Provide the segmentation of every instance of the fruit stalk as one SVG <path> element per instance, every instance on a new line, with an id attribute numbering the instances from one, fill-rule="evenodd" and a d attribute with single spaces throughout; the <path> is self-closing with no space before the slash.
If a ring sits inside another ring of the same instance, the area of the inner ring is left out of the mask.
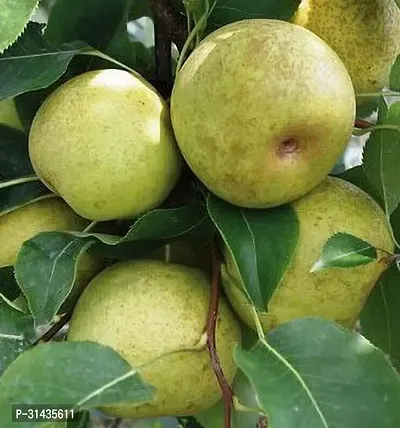
<path id="1" fill-rule="evenodd" d="M 224 404 L 224 428 L 231 428 L 231 418 L 233 402 L 233 396 L 231 388 L 224 375 L 216 349 L 215 334 L 218 312 L 220 289 L 220 283 L 221 263 L 215 244 L 212 247 L 212 276 L 210 302 L 207 321 L 205 329 L 207 336 L 207 346 L 210 356 L 212 366 L 222 393 L 222 397 Z"/>

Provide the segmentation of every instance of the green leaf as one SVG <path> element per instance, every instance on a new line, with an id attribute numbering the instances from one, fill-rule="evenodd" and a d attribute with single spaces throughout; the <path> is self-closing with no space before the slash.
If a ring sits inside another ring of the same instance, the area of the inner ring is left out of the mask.
<path id="1" fill-rule="evenodd" d="M 400 295 L 400 272 L 394 263 L 384 274 L 379 281 L 370 295 L 361 314 L 361 323 L 362 333 L 378 347 L 390 356 L 397 368 L 400 368 L 400 336 L 398 333 L 400 330 L 400 313 L 399 309 Z"/>
<path id="2" fill-rule="evenodd" d="M 389 86 L 391 90 L 396 91 L 400 91 L 400 56 L 398 56 L 396 60 L 392 66 L 390 74 L 390 79 Z M 400 0 L 396 0 L 396 4 L 400 5 Z"/>
<path id="3" fill-rule="evenodd" d="M 327 268 L 332 267 L 349 268 L 370 263 L 377 259 L 377 251 L 375 247 L 361 239 L 349 234 L 343 233 L 336 233 L 324 245 L 321 258 L 315 263 L 310 272 L 315 272 Z"/>
<path id="4" fill-rule="evenodd" d="M 363 160 L 363 167 L 366 173 L 368 179 L 380 194 L 383 201 L 386 213 L 390 215 L 396 208 L 400 201 L 400 188 L 398 185 L 398 178 L 397 169 L 400 162 L 400 132 L 394 130 L 383 129 L 373 131 L 368 140 L 364 151 Z M 384 124 L 397 125 L 400 123 L 400 102 L 393 103 L 388 109 L 384 100 L 382 98 L 378 114 L 378 125 Z"/>
<path id="5" fill-rule="evenodd" d="M 85 238 L 78 238 L 63 232 L 43 232 L 23 244 L 19 252 L 15 266 L 15 275 L 19 285 L 26 298 L 36 326 L 45 325 L 50 323 L 72 290 L 79 258 L 83 254 L 95 243 L 95 239 Z"/>
<path id="6" fill-rule="evenodd" d="M 85 42 L 96 48 L 104 48 L 112 37 L 121 21 L 124 19 L 124 11 L 126 0 L 58 0 L 51 9 L 45 33 L 45 38 L 56 45 L 67 42 L 72 42 L 78 40 Z"/>
<path id="7" fill-rule="evenodd" d="M 17 298 L 21 293 L 21 291 L 18 285 L 14 276 L 14 270 L 13 266 L 7 266 L 3 267 L 0 267 L 0 294 L 1 294 L 11 301 Z"/>
<path id="8" fill-rule="evenodd" d="M 210 194 L 207 200 L 208 210 L 210 215 L 235 261 L 243 283 L 245 285 L 248 296 L 256 307 L 261 310 L 265 310 L 265 302 L 268 302 L 290 262 L 297 244 L 299 235 L 299 226 L 297 216 L 291 205 L 286 205 L 276 208 L 264 210 L 253 210 L 240 208 L 229 204 Z"/>
<path id="9" fill-rule="evenodd" d="M 260 342 L 250 351 L 235 349 L 235 361 L 248 377 L 257 395 L 259 405 L 269 416 L 270 427 L 289 428 L 297 428 L 301 426 L 309 428 L 353 428 L 357 427 L 370 428 L 392 428 L 400 426 L 400 378 L 384 354 L 355 332 L 341 328 L 326 319 L 297 319 L 268 333 L 267 342 Z"/>
<path id="10" fill-rule="evenodd" d="M 0 0 L 0 53 L 15 41 L 23 31 L 38 5 L 39 0 Z"/>
<path id="11" fill-rule="evenodd" d="M 0 56 L 0 81 L 8 83 L 0 86 L 0 100 L 14 97 L 17 95 L 30 91 L 47 87 L 57 80 L 66 70 L 68 65 L 75 55 L 85 53 L 94 52 L 92 48 L 82 42 L 74 42 L 57 46 L 51 44 L 43 39 L 41 32 L 41 25 L 36 23 L 30 23 L 22 37 L 12 46 Z"/>
<path id="12" fill-rule="evenodd" d="M 17 178 L 32 175 L 34 171 L 29 158 L 28 147 L 28 140 L 26 135 L 20 131 L 11 128 L 0 126 L 0 183 Z M 41 199 L 53 196 L 43 183 L 39 181 L 29 182 L 4 188 L 0 188 L 0 216 L 31 202 L 37 201 Z"/>
<path id="13" fill-rule="evenodd" d="M 15 427 L 11 420 L 12 414 L 11 409 L 13 404 L 56 404 L 74 407 L 77 411 L 120 402 L 133 403 L 143 402 L 152 399 L 154 395 L 154 389 L 144 383 L 139 376 L 137 370 L 133 368 L 111 348 L 92 342 L 58 343 L 54 342 L 40 345 L 20 355 L 8 368 L 0 380 L 0 419 L 4 428 Z M 30 428 L 40 427 L 38 423 L 32 422 L 26 422 L 23 427 Z"/>
<path id="14" fill-rule="evenodd" d="M 0 299 L 0 377 L 6 369 L 17 357 L 20 354 L 30 347 L 33 342 L 35 335 L 32 317 L 21 312 L 11 307 L 6 303 Z"/>

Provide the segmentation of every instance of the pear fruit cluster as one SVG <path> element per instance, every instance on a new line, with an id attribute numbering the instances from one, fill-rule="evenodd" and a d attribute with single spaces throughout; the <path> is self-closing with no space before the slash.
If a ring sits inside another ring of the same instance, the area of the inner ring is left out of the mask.
<path id="1" fill-rule="evenodd" d="M 266 19 L 246 20 L 227 25 L 208 35 L 192 52 L 178 71 L 169 105 L 146 80 L 136 73 L 113 69 L 90 71 L 72 78 L 52 92 L 37 111 L 29 133 L 29 155 L 37 176 L 54 194 L 52 198 L 34 202 L 0 217 L 0 266 L 14 265 L 22 243 L 44 230 L 83 230 L 88 223 L 115 221 L 117 227 L 163 204 L 176 186 L 184 161 L 208 190 L 227 202 L 245 209 L 265 210 L 291 203 L 299 221 L 300 237 L 290 264 L 260 316 L 265 331 L 297 317 L 320 316 L 350 327 L 354 325 L 367 297 L 386 265 L 381 261 L 349 269 L 333 268 L 311 274 L 311 267 L 318 260 L 325 242 L 336 232 L 349 233 L 390 254 L 394 249 L 389 225 L 381 208 L 363 191 L 341 179 L 328 177 L 351 137 L 355 118 L 356 102 L 354 89 L 374 90 L 387 84 L 389 65 L 397 51 L 397 11 L 389 18 L 392 7 L 389 1 L 349 1 L 352 11 L 361 8 L 372 22 L 374 3 L 384 7 L 381 21 L 372 23 L 382 36 L 380 58 L 370 58 L 374 65 L 362 67 L 362 57 L 358 55 L 353 64 L 343 47 L 361 37 L 367 43 L 364 26 L 358 20 L 352 32 L 345 33 L 349 21 L 336 18 L 336 12 L 347 3 L 317 0 L 303 5 L 292 23 Z M 79 299 L 73 311 L 68 334 L 68 341 L 94 341 L 113 348 L 138 371 L 143 380 L 157 389 L 155 397 L 144 403 L 109 405 L 101 409 L 108 415 L 121 418 L 193 415 L 215 404 L 220 399 L 220 391 L 205 343 L 210 295 L 210 255 L 178 241 L 139 259 L 115 262 L 98 274 L 98 264 L 90 260 L 77 273 Z M 222 284 L 226 293 L 220 297 L 216 328 L 216 347 L 225 378 L 230 384 L 237 373 L 232 351 L 242 341 L 239 318 L 254 328 L 253 313 L 231 253 L 223 245 Z M 14 105 L 1 104 L 9 119 Z"/>

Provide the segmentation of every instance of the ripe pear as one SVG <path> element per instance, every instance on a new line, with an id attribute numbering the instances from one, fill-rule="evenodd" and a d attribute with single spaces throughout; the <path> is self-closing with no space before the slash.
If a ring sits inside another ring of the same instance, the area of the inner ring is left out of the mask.
<path id="1" fill-rule="evenodd" d="M 45 101 L 35 116 L 29 136 L 30 157 L 35 171 L 46 185 L 65 199 L 68 204 L 81 216 L 91 220 L 102 221 L 114 219 L 133 218 L 163 202 L 178 179 L 181 162 L 171 128 L 168 107 L 152 86 L 139 76 L 120 70 L 109 69 L 88 72 L 71 79 L 53 92 Z"/>
<path id="2" fill-rule="evenodd" d="M 303 0 L 295 17 L 294 22 L 307 28 L 319 36 L 333 48 L 343 61 L 352 79 L 356 93 L 366 93 L 379 91 L 386 86 L 388 86 L 391 67 L 400 52 L 400 11 L 395 0 Z"/>
<path id="3" fill-rule="evenodd" d="M 266 312 L 259 312 L 263 326 L 266 330 L 293 319 L 303 317 L 321 317 L 335 321 L 347 327 L 353 327 L 370 292 L 387 265 L 381 258 L 386 255 L 381 250 L 393 253 L 394 247 L 390 230 L 384 212 L 371 197 L 354 185 L 338 178 L 328 177 L 310 193 L 292 203 L 299 220 L 300 235 L 293 257 L 288 267 L 270 300 L 265 303 Z M 379 249 L 380 259 L 369 264 L 350 268 L 329 268 L 311 273 L 312 267 L 320 258 L 324 244 L 334 234 L 339 232 L 353 235 L 364 240 Z M 222 281 L 225 292 L 236 311 L 249 326 L 254 327 L 250 304 L 245 297 L 238 273 L 230 254 L 225 249 L 226 261 L 222 268 Z"/>
<path id="4" fill-rule="evenodd" d="M 15 264 L 19 250 L 24 242 L 45 231 L 60 231 L 64 230 L 77 231 L 81 231 L 87 225 L 87 221 L 79 216 L 60 198 L 49 198 L 28 204 L 9 213 L 0 216 L 0 267 L 10 266 Z M 71 293 L 63 307 L 66 308 L 74 304 L 82 289 L 99 270 L 101 267 L 101 261 L 88 254 L 84 254 L 79 261 L 77 268 L 77 273 L 73 289 Z"/>
<path id="5" fill-rule="evenodd" d="M 200 269 L 154 260 L 134 260 L 115 264 L 103 271 L 91 281 L 81 296 L 73 313 L 68 334 L 68 341 L 94 341 L 113 348 L 134 367 L 140 368 L 139 373 L 143 380 L 156 388 L 155 399 L 145 403 L 112 405 L 100 409 L 110 416 L 132 419 L 149 417 L 193 414 L 216 403 L 221 395 L 206 347 L 199 346 L 204 338 L 203 333 L 207 318 L 210 294 L 210 281 Z M 236 366 L 233 360 L 233 348 L 241 339 L 240 328 L 228 304 L 222 296 L 220 303 L 216 334 L 217 350 L 225 376 L 230 383 L 236 372 Z"/>
<path id="6" fill-rule="evenodd" d="M 252 208 L 263 208 L 277 206 L 296 199 L 309 191 L 325 178 L 331 170 L 350 139 L 355 113 L 355 96 L 349 75 L 339 58 L 328 45 L 308 30 L 293 24 L 276 20 L 256 19 L 237 22 L 221 28 L 210 35 L 195 49 L 178 73 L 171 99 L 172 122 L 179 146 L 186 160 L 196 175 L 214 194 L 235 205 Z"/>
<path id="7" fill-rule="evenodd" d="M 6 100 L 0 101 L 0 125 L 4 125 L 21 130 L 22 131 L 24 130 L 15 105 L 15 100 L 12 98 Z"/>

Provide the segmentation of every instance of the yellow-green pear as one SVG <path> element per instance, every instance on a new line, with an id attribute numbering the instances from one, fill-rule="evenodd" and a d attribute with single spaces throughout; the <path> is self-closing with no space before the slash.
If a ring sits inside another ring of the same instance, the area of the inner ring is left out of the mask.
<path id="1" fill-rule="evenodd" d="M 51 231 L 61 231 L 65 230 L 74 231 L 80 231 L 84 229 L 88 222 L 79 216 L 60 198 L 49 198 L 28 204 L 9 213 L 0 216 L 0 267 L 10 266 L 15 264 L 19 250 L 24 242 L 32 238 L 42 232 Z M 87 254 L 84 254 L 79 261 L 77 268 L 77 272 L 73 290 L 64 307 L 71 306 L 76 300 L 81 290 L 99 270 L 101 266 L 101 261 Z"/>
<path id="2" fill-rule="evenodd" d="M 275 20 L 255 19 L 237 22 L 218 29 L 204 40 L 187 59 L 177 76 L 171 99 L 171 117 L 178 144 L 186 160 L 196 175 L 212 192 L 232 204 L 252 208 L 266 208 L 280 205 L 302 196 L 322 181 L 331 170 L 350 139 L 355 113 L 355 97 L 350 77 L 338 56 L 328 45 L 311 32 L 291 23 Z"/>
<path id="3" fill-rule="evenodd" d="M 303 317 L 321 317 L 335 321 L 347 327 L 353 327 L 369 294 L 380 276 L 387 267 L 382 250 L 391 253 L 394 249 L 391 233 L 384 212 L 371 197 L 354 185 L 338 178 L 329 177 L 312 191 L 292 204 L 299 221 L 299 239 L 292 259 L 288 267 L 270 300 L 265 303 L 266 312 L 259 312 L 263 326 L 266 330 L 293 319 Z M 324 244 L 334 233 L 347 233 L 366 241 L 378 249 L 379 260 L 365 265 L 349 268 L 327 268 L 321 271 L 311 272 L 313 266 L 321 257 Z M 222 268 L 222 281 L 225 292 L 236 311 L 249 326 L 254 326 L 252 311 L 249 302 L 245 297 L 236 267 L 230 254 L 225 248 L 226 262 Z"/>
<path id="4" fill-rule="evenodd" d="M 22 131 L 24 130 L 15 105 L 15 100 L 12 98 L 6 100 L 0 101 L 0 125 L 4 125 L 21 130 Z"/>
<path id="5" fill-rule="evenodd" d="M 303 0 L 295 17 L 294 22 L 311 30 L 329 44 L 341 58 L 350 74 L 356 93 L 367 93 L 379 91 L 389 84 L 389 76 L 392 64 L 400 53 L 400 10 L 395 0 Z"/>
<path id="6" fill-rule="evenodd" d="M 119 70 L 109 69 L 88 72 L 73 78 L 54 91 L 45 101 L 35 116 L 29 136 L 29 148 L 32 164 L 39 177 L 54 191 L 64 198 L 69 205 L 80 215 L 91 220 L 100 221 L 135 217 L 163 202 L 178 179 L 181 162 L 172 131 L 167 105 L 153 87 L 138 75 Z"/>
<path id="7" fill-rule="evenodd" d="M 130 419 L 161 416 L 193 414 L 216 403 L 221 395 L 204 340 L 204 328 L 207 320 L 210 294 L 210 282 L 206 274 L 199 269 L 155 260 L 134 260 L 115 264 L 103 271 L 91 281 L 79 299 L 71 320 L 68 341 L 94 341 L 113 348 L 134 367 L 139 368 L 139 373 L 144 381 L 156 387 L 156 397 L 147 403 L 113 405 L 100 409 L 110 416 Z M 225 376 L 230 383 L 236 372 L 236 366 L 233 360 L 233 347 L 241 341 L 240 328 L 228 304 L 222 296 L 220 302 L 216 333 L 217 350 Z"/>

